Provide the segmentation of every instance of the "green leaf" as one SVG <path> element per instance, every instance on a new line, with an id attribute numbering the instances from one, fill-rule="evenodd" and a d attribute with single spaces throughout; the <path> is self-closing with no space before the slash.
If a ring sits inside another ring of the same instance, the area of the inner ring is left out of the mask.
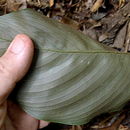
<path id="1" fill-rule="evenodd" d="M 20 85 L 19 89 L 15 93 L 15 98 L 24 110 L 29 114 L 33 116 L 38 119 L 42 119 L 47 121 L 63 123 L 64 124 L 71 124 L 76 125 L 83 124 L 88 122 L 94 117 L 100 114 L 105 112 L 116 111 L 122 108 L 126 102 L 130 99 L 130 55 L 129 53 L 122 53 L 100 44 L 79 32 L 73 29 L 54 20 L 48 18 L 34 11 L 30 10 L 21 10 L 23 11 L 16 12 L 0 17 L 0 55 L 2 55 L 16 34 L 23 33 L 28 35 L 32 38 L 35 43 L 35 55 L 31 69 L 27 75 L 18 85 Z"/>

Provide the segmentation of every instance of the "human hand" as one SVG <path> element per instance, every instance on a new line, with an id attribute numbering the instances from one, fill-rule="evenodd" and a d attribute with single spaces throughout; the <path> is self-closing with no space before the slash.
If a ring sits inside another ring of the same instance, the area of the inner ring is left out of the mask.
<path id="1" fill-rule="evenodd" d="M 36 130 L 39 128 L 40 128 L 44 127 L 48 125 L 48 122 L 38 120 L 25 113 L 25 112 L 21 110 L 19 106 L 14 103 L 10 101 L 7 101 L 7 98 L 15 86 L 18 81 L 21 80 L 28 70 L 30 66 L 33 56 L 34 49 L 33 44 L 29 37 L 23 34 L 19 34 L 21 35 L 17 35 L 5 53 L 1 58 L 0 56 L 0 130 Z"/>

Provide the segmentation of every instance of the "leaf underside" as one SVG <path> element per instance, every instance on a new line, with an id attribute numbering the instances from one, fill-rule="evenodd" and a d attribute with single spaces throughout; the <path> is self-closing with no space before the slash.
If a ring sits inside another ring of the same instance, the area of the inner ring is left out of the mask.
<path id="1" fill-rule="evenodd" d="M 35 43 L 35 54 L 33 62 L 30 70 L 26 77 L 19 83 L 20 87 L 15 93 L 15 98 L 24 110 L 29 114 L 38 119 L 66 124 L 75 125 L 85 124 L 89 121 L 94 117 L 102 113 L 119 110 L 130 98 L 130 79 L 129 81 L 130 73 L 130 54 L 126 53 L 121 53 L 111 49 L 110 48 L 100 44 L 79 32 L 73 29 L 54 20 L 48 18 L 32 10 L 28 9 L 6 15 L 0 17 L 0 55 L 2 55 L 16 34 L 23 33 L 29 35 Z"/>

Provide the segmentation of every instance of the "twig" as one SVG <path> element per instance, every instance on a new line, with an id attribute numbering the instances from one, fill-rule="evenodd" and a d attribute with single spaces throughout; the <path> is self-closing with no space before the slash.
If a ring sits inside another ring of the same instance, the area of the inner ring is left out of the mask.
<path id="1" fill-rule="evenodd" d="M 126 39 L 125 42 L 125 48 L 124 52 L 127 53 L 129 48 L 130 42 L 130 21 L 128 24 Z"/>

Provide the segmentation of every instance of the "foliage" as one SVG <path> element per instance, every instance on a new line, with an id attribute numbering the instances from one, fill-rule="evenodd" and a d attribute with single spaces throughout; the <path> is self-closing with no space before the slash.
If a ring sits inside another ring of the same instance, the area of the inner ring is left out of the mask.
<path id="1" fill-rule="evenodd" d="M 15 94 L 15 98 L 24 110 L 31 115 L 38 119 L 42 119 L 47 121 L 63 123 L 64 124 L 73 124 L 75 125 L 87 123 L 91 119 L 96 116 L 100 114 L 105 112 L 116 111 L 120 109 L 130 98 L 130 81 L 128 77 L 130 76 L 130 71 L 129 67 L 130 63 L 130 54 L 116 51 L 110 48 L 100 44 L 79 32 L 73 29 L 66 25 L 62 24 L 43 16 L 36 12 L 31 10 L 24 10 L 17 12 L 13 13 L 0 17 L 0 54 L 1 56 L 9 44 L 16 34 L 23 33 L 29 35 L 35 43 L 35 55 L 32 66 L 28 74 L 19 84 L 20 86 Z"/>

